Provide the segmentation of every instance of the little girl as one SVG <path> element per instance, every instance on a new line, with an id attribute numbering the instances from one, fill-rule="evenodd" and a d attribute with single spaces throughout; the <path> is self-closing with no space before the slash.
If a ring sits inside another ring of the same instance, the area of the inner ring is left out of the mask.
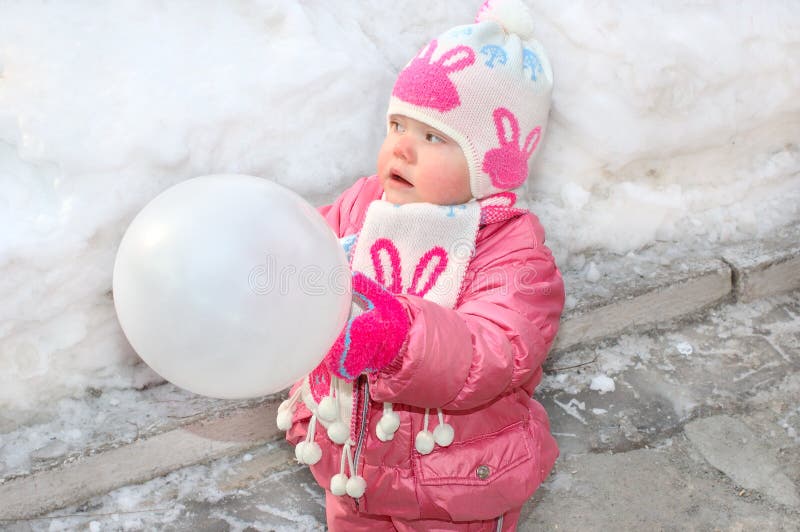
<path id="1" fill-rule="evenodd" d="M 532 39 L 532 18 L 518 0 L 490 0 L 482 6 L 474 24 L 456 27 L 430 42 L 399 74 L 388 106 L 388 133 L 379 154 L 376 175 L 361 179 L 321 212 L 343 241 L 353 272 L 354 313 L 322 364 L 296 385 L 279 409 L 278 424 L 296 447 L 297 460 L 308 465 L 326 493 L 327 520 L 330 530 L 514 530 L 523 504 L 550 472 L 558 453 L 544 408 L 530 396 L 542 377 L 542 364 L 557 332 L 564 301 L 563 280 L 544 241 L 544 232 L 536 216 L 515 206 L 513 190 L 525 182 L 529 160 L 540 142 L 549 111 L 553 72 L 540 44 Z"/>

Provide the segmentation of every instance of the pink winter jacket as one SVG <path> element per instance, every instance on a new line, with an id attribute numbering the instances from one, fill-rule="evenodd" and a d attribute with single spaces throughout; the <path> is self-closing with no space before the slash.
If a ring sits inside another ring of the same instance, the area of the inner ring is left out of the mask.
<path id="1" fill-rule="evenodd" d="M 491 519 L 523 505 L 549 473 L 559 453 L 544 408 L 530 396 L 542 377 L 542 365 L 557 332 L 565 298 L 563 280 L 549 249 L 544 244 L 544 231 L 533 213 L 480 227 L 476 240 L 476 253 L 469 266 L 456 308 L 449 309 L 412 295 L 398 295 L 412 319 L 406 349 L 390 366 L 377 373 L 359 379 L 353 407 L 354 422 L 363 441 L 355 466 L 368 483 L 366 493 L 357 500 L 342 496 L 361 512 L 413 519 L 437 519 L 460 521 Z M 379 180 L 373 176 L 360 179 L 331 205 L 319 209 L 340 238 L 359 232 L 369 204 L 383 194 Z M 448 447 L 437 446 L 428 456 L 415 451 L 414 437 L 422 428 L 425 408 L 442 408 L 455 433 L 455 441 Z M 331 477 L 340 471 L 341 446 L 334 445 L 321 430 L 314 437 L 323 450 L 323 458 L 310 468 L 317 481 L 328 490 Z M 402 422 L 392 441 L 382 442 L 375 436 L 375 426 L 381 416 L 383 402 L 392 402 Z M 305 437 L 311 412 L 300 402 L 286 439 L 295 445 Z"/>

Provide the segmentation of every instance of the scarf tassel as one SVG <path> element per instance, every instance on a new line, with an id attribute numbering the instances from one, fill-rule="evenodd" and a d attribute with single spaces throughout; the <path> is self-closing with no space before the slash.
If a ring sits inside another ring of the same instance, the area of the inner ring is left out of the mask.
<path id="1" fill-rule="evenodd" d="M 454 441 L 454 430 L 452 426 L 444 421 L 443 413 L 441 409 L 437 408 L 438 419 L 439 423 L 436 428 L 432 432 L 428 430 L 429 424 L 429 413 L 430 409 L 426 408 L 425 413 L 423 430 L 417 433 L 415 440 L 415 449 L 421 454 L 425 455 L 430 454 L 433 450 L 436 443 L 442 447 L 447 447 Z"/>
<path id="2" fill-rule="evenodd" d="M 356 473 L 351 450 L 351 441 L 347 441 L 343 447 L 340 465 L 340 472 L 331 477 L 330 486 L 331 493 L 337 496 L 342 496 L 346 494 L 355 499 L 362 497 L 366 489 L 366 482 L 364 478 Z M 345 464 L 349 465 L 350 477 L 345 474 Z"/>

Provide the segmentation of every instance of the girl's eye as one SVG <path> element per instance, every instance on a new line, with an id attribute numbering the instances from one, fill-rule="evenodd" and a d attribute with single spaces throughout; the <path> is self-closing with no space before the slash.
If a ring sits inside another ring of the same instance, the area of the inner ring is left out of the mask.
<path id="1" fill-rule="evenodd" d="M 399 133 L 403 133 L 405 131 L 405 127 L 403 125 L 396 121 L 391 121 L 390 124 L 391 130 Z"/>
<path id="2" fill-rule="evenodd" d="M 443 138 L 435 134 L 431 133 L 427 133 L 426 136 L 426 140 L 433 143 L 442 143 L 446 142 Z"/>

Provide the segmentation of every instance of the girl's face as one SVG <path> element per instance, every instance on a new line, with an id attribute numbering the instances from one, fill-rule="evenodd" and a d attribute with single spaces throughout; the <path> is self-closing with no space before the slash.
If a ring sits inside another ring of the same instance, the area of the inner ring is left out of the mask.
<path id="1" fill-rule="evenodd" d="M 390 115 L 389 129 L 378 156 L 378 176 L 383 186 L 386 200 L 397 205 L 416 202 L 424 202 L 442 205 L 452 205 L 465 203 L 471 199 L 467 161 L 461 149 L 457 143 L 439 131 L 420 121 L 401 115 Z"/>

